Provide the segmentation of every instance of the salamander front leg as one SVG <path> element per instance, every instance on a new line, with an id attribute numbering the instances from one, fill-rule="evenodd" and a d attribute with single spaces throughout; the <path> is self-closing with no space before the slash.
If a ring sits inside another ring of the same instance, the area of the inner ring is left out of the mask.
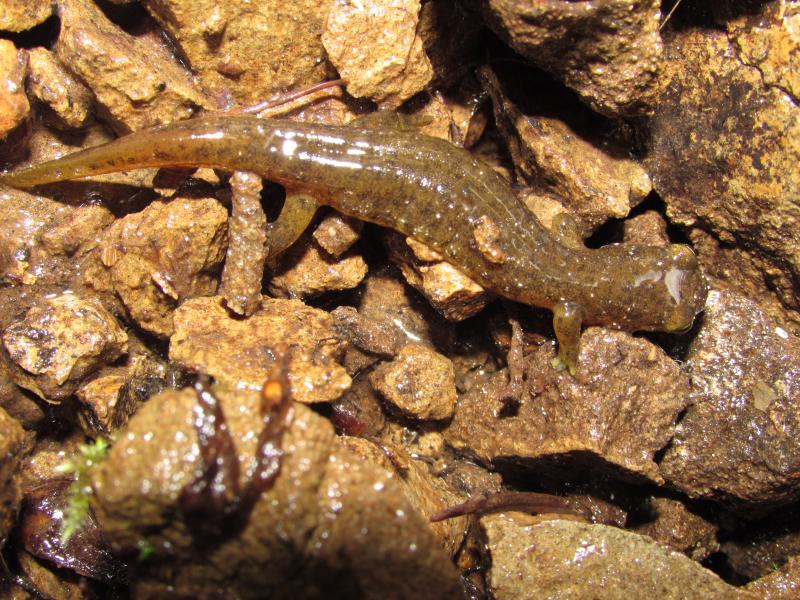
<path id="1" fill-rule="evenodd" d="M 575 374 L 577 367 L 580 349 L 581 324 L 584 317 L 584 310 L 580 305 L 570 302 L 563 302 L 553 307 L 553 325 L 559 348 L 558 358 L 567 368 L 571 375 Z"/>
<path id="2" fill-rule="evenodd" d="M 283 207 L 277 219 L 273 222 L 268 224 L 268 237 L 269 251 L 266 263 L 273 268 L 276 264 L 278 256 L 296 241 L 309 226 L 319 206 L 316 199 L 306 194 L 291 192 L 287 191 Z"/>

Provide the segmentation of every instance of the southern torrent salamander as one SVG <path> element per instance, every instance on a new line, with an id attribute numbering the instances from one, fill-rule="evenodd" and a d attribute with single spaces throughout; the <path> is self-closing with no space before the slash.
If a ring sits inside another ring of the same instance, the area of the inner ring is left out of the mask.
<path id="1" fill-rule="evenodd" d="M 348 126 L 331 126 L 241 115 L 218 115 L 193 119 L 130 134 L 112 142 L 0 176 L 0 183 L 19 188 L 111 172 L 148 167 L 213 167 L 254 172 L 287 188 L 287 201 L 276 222 L 278 251 L 292 243 L 313 216 L 318 204 L 329 205 L 344 214 L 393 229 L 432 247 L 484 287 L 508 299 L 553 310 L 560 357 L 573 374 L 577 365 L 581 324 L 599 324 L 625 330 L 680 332 L 689 328 L 705 303 L 707 288 L 693 251 L 682 243 L 659 247 L 615 243 L 596 249 L 586 249 L 569 218 L 556 219 L 553 234 L 516 198 L 508 183 L 485 164 L 449 142 L 424 135 L 401 123 L 393 127 L 377 126 L 382 119 L 362 119 Z"/>

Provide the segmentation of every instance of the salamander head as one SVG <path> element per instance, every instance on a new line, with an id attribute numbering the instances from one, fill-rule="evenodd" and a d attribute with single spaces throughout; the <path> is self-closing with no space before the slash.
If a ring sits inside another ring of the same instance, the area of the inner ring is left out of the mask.
<path id="1" fill-rule="evenodd" d="M 668 258 L 663 281 L 668 298 L 667 312 L 663 328 L 665 332 L 675 333 L 688 330 L 692 325 L 695 317 L 704 307 L 708 290 L 706 282 L 699 268 L 697 259 L 693 251 L 688 246 L 680 244 L 674 244 L 669 247 Z"/>
<path id="2" fill-rule="evenodd" d="M 707 287 L 694 252 L 686 245 L 674 244 L 668 247 L 627 246 L 621 245 L 614 249 L 618 254 L 616 281 L 613 291 L 609 290 L 609 297 L 615 306 L 608 306 L 606 315 L 612 316 L 608 321 L 623 329 L 636 330 L 665 331 L 671 333 L 676 333 L 690 329 L 696 315 L 703 309 L 707 294 Z"/>

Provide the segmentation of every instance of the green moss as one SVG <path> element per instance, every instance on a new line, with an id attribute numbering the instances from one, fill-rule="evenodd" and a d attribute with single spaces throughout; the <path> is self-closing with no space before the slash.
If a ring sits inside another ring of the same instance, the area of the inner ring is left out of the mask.
<path id="1" fill-rule="evenodd" d="M 62 473 L 72 473 L 75 478 L 67 492 L 68 497 L 61 526 L 61 543 L 65 545 L 83 524 L 89 514 L 90 500 L 93 493 L 90 478 L 90 472 L 93 466 L 101 462 L 106 458 L 109 446 L 109 442 L 101 437 L 91 443 L 79 446 L 79 452 L 60 465 L 57 470 Z"/>

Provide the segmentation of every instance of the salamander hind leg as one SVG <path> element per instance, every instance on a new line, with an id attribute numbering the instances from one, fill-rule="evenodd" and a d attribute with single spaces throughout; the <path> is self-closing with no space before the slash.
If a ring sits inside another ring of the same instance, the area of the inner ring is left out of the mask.
<path id="1" fill-rule="evenodd" d="M 581 324 L 584 316 L 584 310 L 580 305 L 570 302 L 563 302 L 553 307 L 553 325 L 559 348 L 558 358 L 567 368 L 570 374 L 574 375 L 577 369 L 580 347 Z"/>
<path id="2" fill-rule="evenodd" d="M 266 263 L 273 268 L 277 262 L 277 257 L 296 241 L 308 227 L 317 211 L 319 205 L 314 198 L 306 194 L 291 192 L 287 191 L 283 207 L 277 219 L 273 222 L 268 224 L 268 238 L 269 252 Z"/>
<path id="3" fill-rule="evenodd" d="M 584 241 L 581 236 L 578 224 L 568 213 L 558 213 L 552 217 L 552 226 L 551 231 L 563 245 L 573 249 L 585 249 Z"/>

